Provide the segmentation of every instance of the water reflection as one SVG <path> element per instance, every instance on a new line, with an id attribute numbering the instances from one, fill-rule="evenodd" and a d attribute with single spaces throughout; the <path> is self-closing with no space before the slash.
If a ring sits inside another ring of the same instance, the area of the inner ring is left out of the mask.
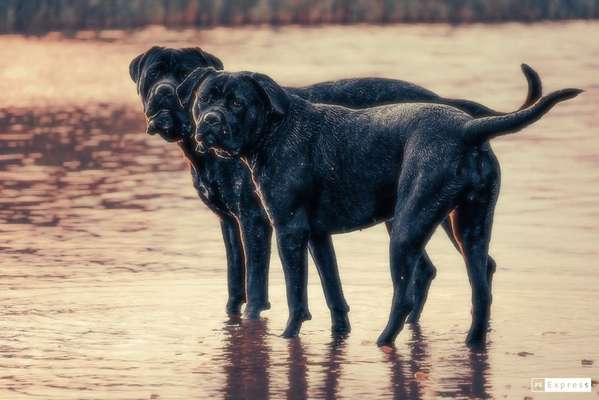
<path id="1" fill-rule="evenodd" d="M 448 367 L 457 374 L 443 378 L 439 381 L 441 389 L 437 390 L 437 396 L 444 398 L 485 399 L 491 398 L 492 389 L 488 380 L 490 372 L 488 358 L 488 354 L 486 350 L 474 350 L 464 349 L 464 353 L 457 356 L 448 362 Z"/>
<path id="2" fill-rule="evenodd" d="M 305 352 L 305 350 L 300 337 L 288 340 L 288 388 L 286 392 L 286 398 L 289 400 L 297 400 L 306 399 L 308 395 L 308 385 L 307 374 L 308 370 L 307 365 L 307 358 Z"/>
<path id="3" fill-rule="evenodd" d="M 428 386 L 428 382 L 431 366 L 430 356 L 426 337 L 423 335 L 419 324 L 413 324 L 408 327 L 412 335 L 409 344 L 410 357 L 408 358 L 407 362 L 397 349 L 390 350 L 387 354 L 387 360 L 390 364 L 391 390 L 394 399 L 419 399 L 423 398 L 424 389 Z"/>
<path id="4" fill-rule="evenodd" d="M 72 265 L 97 265 L 102 274 L 123 270 L 137 272 L 142 268 L 163 268 L 159 263 L 160 258 L 172 256 L 173 250 L 163 250 L 144 260 L 135 249 L 144 248 L 148 251 L 156 251 L 147 245 L 148 237 L 163 244 L 168 233 L 156 231 L 140 241 L 136 233 L 148 231 L 151 225 L 164 219 L 155 212 L 167 204 L 171 208 L 186 204 L 180 200 L 192 199 L 189 205 L 200 204 L 190 187 L 187 195 L 182 195 L 181 184 L 189 182 L 186 164 L 177 146 L 166 147 L 159 139 L 143 134 L 145 123 L 141 114 L 133 108 L 106 104 L 37 109 L 0 109 L 0 237 L 4 263 L 18 267 L 12 270 L 12 277 L 21 279 L 26 283 L 38 283 L 30 279 L 65 279 L 92 274 L 94 270 L 72 269 Z M 153 183 L 160 179 L 167 183 L 157 189 Z"/>
<path id="5" fill-rule="evenodd" d="M 226 378 L 222 392 L 225 399 L 268 399 L 272 396 L 270 373 L 272 348 L 268 343 L 270 336 L 267 320 L 251 321 L 232 319 L 225 322 L 224 369 Z M 334 336 L 326 346 L 327 351 L 322 362 L 317 364 L 324 367 L 322 373 L 322 385 L 315 389 L 315 396 L 309 396 L 310 383 L 308 379 L 309 363 L 308 358 L 314 355 L 308 355 L 300 337 L 286 341 L 287 353 L 285 359 L 285 366 L 287 370 L 285 386 L 285 398 L 291 400 L 305 399 L 311 397 L 326 399 L 336 399 L 338 395 L 342 366 L 345 361 L 346 338 L 342 336 Z"/>
<path id="6" fill-rule="evenodd" d="M 487 380 L 490 372 L 488 360 L 487 350 L 469 350 L 464 346 L 456 345 L 456 355 L 446 360 L 442 358 L 433 366 L 427 338 L 422 332 L 420 325 L 414 323 L 410 328 L 412 335 L 409 345 L 410 356 L 406 358 L 400 350 L 394 349 L 386 354 L 390 369 L 391 382 L 390 389 L 394 399 L 412 399 L 416 400 L 435 397 L 448 398 L 485 399 L 491 398 L 490 393 L 491 389 Z M 434 378 L 435 368 L 442 368 L 444 373 L 450 371 L 454 374 L 440 378 L 437 383 Z"/>
<path id="7" fill-rule="evenodd" d="M 73 208 L 88 207 L 138 209 L 145 210 L 144 193 L 131 190 L 123 196 L 114 194 L 143 184 L 141 178 L 158 172 L 182 169 L 182 157 L 157 158 L 164 152 L 160 147 L 151 145 L 150 138 L 135 132 L 143 131 L 143 119 L 131 109 L 98 104 L 84 108 L 78 107 L 38 110 L 0 110 L 0 194 L 0 221 L 10 224 L 28 224 L 38 226 L 68 226 L 74 213 Z"/>
<path id="8" fill-rule="evenodd" d="M 423 334 L 420 326 L 416 324 L 409 327 L 412 336 L 406 347 L 385 352 L 383 358 L 389 369 L 388 393 L 395 399 L 417 400 L 431 398 L 450 398 L 483 399 L 491 398 L 492 390 L 488 381 L 490 367 L 486 350 L 468 350 L 464 345 L 456 345 L 452 356 L 439 358 L 434 365 L 427 337 Z M 267 320 L 253 321 L 242 321 L 235 319 L 225 323 L 224 370 L 226 378 L 222 392 L 225 399 L 263 399 L 283 397 L 276 393 L 271 377 L 274 363 L 272 357 L 279 357 L 269 344 L 270 337 L 275 337 L 269 332 Z M 322 355 L 308 352 L 300 337 L 286 341 L 286 353 L 283 357 L 286 374 L 284 397 L 290 400 L 311 398 L 326 399 L 337 399 L 343 386 L 343 367 L 346 361 L 347 337 L 335 337 L 325 346 L 326 352 Z M 313 365 L 321 367 L 316 375 L 308 373 Z M 436 368 L 441 370 L 440 378 L 436 379 Z"/>
<path id="9" fill-rule="evenodd" d="M 269 399 L 269 384 L 270 356 L 271 350 L 267 343 L 268 331 L 266 320 L 248 321 L 241 321 L 238 317 L 226 322 L 225 329 L 226 338 L 223 353 L 225 360 L 225 384 L 223 388 L 224 399 Z"/>
<path id="10" fill-rule="evenodd" d="M 482 399 L 492 398 L 491 394 L 493 391 L 489 381 L 490 373 L 490 366 L 488 358 L 488 347 L 477 349 L 461 348 L 457 346 L 456 353 L 447 360 L 447 368 L 455 373 L 439 379 L 439 384 L 443 389 L 437 390 L 437 396 L 447 398 Z"/>
<path id="11" fill-rule="evenodd" d="M 347 362 L 345 355 L 347 344 L 347 337 L 344 335 L 333 335 L 332 341 L 328 344 L 327 349 L 326 357 L 324 362 L 325 366 L 324 373 L 324 381 L 323 386 L 317 389 L 317 397 L 325 399 L 334 399 L 338 398 L 339 386 L 339 381 L 342 374 L 342 365 Z"/>

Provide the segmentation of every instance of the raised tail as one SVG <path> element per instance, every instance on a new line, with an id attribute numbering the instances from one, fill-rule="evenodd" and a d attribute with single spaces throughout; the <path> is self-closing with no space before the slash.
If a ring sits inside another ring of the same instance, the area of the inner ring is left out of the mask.
<path id="1" fill-rule="evenodd" d="M 528 86 L 528 90 L 527 97 L 522 105 L 519 109 L 520 110 L 527 108 L 534 104 L 538 100 L 542 97 L 542 83 L 540 77 L 536 71 L 526 63 L 521 64 L 521 69 L 527 80 Z"/>
<path id="2" fill-rule="evenodd" d="M 506 113 L 496 111 L 478 103 L 472 101 L 461 99 L 443 99 L 441 103 L 454 107 L 466 112 L 475 118 L 493 116 L 505 115 Z M 539 75 L 533 68 L 526 64 L 522 64 L 521 69 L 527 81 L 528 87 L 527 98 L 519 109 L 524 109 L 535 103 L 542 95 L 542 83 Z"/>
<path id="3" fill-rule="evenodd" d="M 538 120 L 556 104 L 575 97 L 584 90 L 570 88 L 553 92 L 548 95 L 543 97 L 533 105 L 527 108 L 501 116 L 495 116 L 473 119 L 465 123 L 463 129 L 465 141 L 472 143 L 481 143 L 498 136 L 516 132 Z"/>

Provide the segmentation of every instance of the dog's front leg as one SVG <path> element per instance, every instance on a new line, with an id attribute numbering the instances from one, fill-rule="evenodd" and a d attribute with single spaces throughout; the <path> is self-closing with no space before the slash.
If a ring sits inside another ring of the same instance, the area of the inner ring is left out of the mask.
<path id="1" fill-rule="evenodd" d="M 228 217 L 221 218 L 221 229 L 225 246 L 227 262 L 228 301 L 227 302 L 226 311 L 228 315 L 239 315 L 241 311 L 241 307 L 245 300 L 245 263 L 239 227 L 235 219 Z"/>
<path id="2" fill-rule="evenodd" d="M 336 257 L 331 236 L 328 234 L 319 234 L 312 232 L 309 243 L 310 252 L 313 258 L 320 277 L 327 305 L 331 313 L 332 327 L 332 331 L 336 333 L 348 333 L 351 329 L 350 323 L 348 317 L 349 307 L 344 296 L 340 279 Z"/>
<path id="3" fill-rule="evenodd" d="M 272 227 L 260 209 L 249 209 L 249 207 L 241 213 L 240 220 L 243 245 L 247 269 L 247 303 L 245 314 L 248 319 L 259 319 L 261 311 L 271 308 L 268 299 L 268 276 L 270 256 L 270 248 L 272 233 Z"/>
<path id="4" fill-rule="evenodd" d="M 311 319 L 307 302 L 307 247 L 310 231 L 305 211 L 301 210 L 284 213 L 289 216 L 284 222 L 276 223 L 275 226 L 277 237 L 279 253 L 283 266 L 286 283 L 287 298 L 289 311 L 289 317 L 283 337 L 294 337 L 298 335 L 303 321 Z"/>

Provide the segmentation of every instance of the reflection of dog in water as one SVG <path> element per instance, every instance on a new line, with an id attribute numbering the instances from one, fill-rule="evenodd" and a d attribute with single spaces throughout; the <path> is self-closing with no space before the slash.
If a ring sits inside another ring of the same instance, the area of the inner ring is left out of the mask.
<path id="1" fill-rule="evenodd" d="M 322 363 L 324 367 L 322 383 L 319 387 L 315 388 L 314 398 L 332 399 L 336 399 L 339 387 L 339 379 L 341 375 L 346 345 L 345 336 L 341 335 L 334 335 L 332 340 L 327 346 L 327 351 L 325 359 Z M 288 346 L 289 351 L 288 382 L 287 399 L 305 399 L 311 397 L 308 393 L 309 383 L 307 379 L 308 365 L 309 361 L 304 346 L 299 337 L 290 340 Z"/>
<path id="2" fill-rule="evenodd" d="M 225 384 L 223 390 L 225 399 L 269 399 L 271 394 L 271 382 L 270 369 L 273 363 L 271 359 L 272 349 L 268 342 L 270 336 L 266 320 L 248 320 L 232 319 L 225 326 L 225 344 L 223 352 L 225 359 Z M 308 398 L 308 357 L 300 338 L 294 338 L 288 342 L 287 371 L 287 383 L 285 393 L 286 399 L 303 399 Z M 335 337 L 328 346 L 327 354 L 323 364 L 325 366 L 323 384 L 315 389 L 318 398 L 332 399 L 337 397 L 339 380 L 345 349 L 345 342 L 343 337 Z M 272 398 L 282 398 L 280 394 L 273 394 Z"/>
<path id="3" fill-rule="evenodd" d="M 226 379 L 224 389 L 225 399 L 269 399 L 270 378 L 269 374 L 271 349 L 267 342 L 268 331 L 266 320 L 245 320 L 241 325 L 241 320 L 237 318 L 227 322 L 225 329 L 227 336 L 224 350 Z"/>
<path id="4" fill-rule="evenodd" d="M 275 353 L 269 343 L 270 334 L 265 320 L 249 320 L 233 319 L 225 324 L 225 346 L 223 351 L 226 377 L 223 391 L 225 399 L 267 399 L 271 398 L 302 399 L 310 397 L 328 399 L 334 399 L 338 397 L 347 347 L 347 343 L 344 336 L 335 336 L 327 346 L 324 360 L 316 364 L 300 338 L 293 338 L 287 344 L 287 357 Z M 465 358 L 461 345 L 458 357 L 449 357 L 447 360 L 452 370 L 457 371 L 455 376 L 444 378 L 434 384 L 430 377 L 433 367 L 427 337 L 422 334 L 420 326 L 416 324 L 411 326 L 410 354 L 401 354 L 394 349 L 384 356 L 389 364 L 390 391 L 395 399 L 419 399 L 438 396 L 474 399 L 489 398 L 488 376 L 489 372 L 488 356 L 485 350 L 479 352 L 471 350 Z M 271 371 L 272 367 L 278 367 L 275 357 L 280 362 L 286 362 L 287 382 L 283 384 L 284 390 L 278 394 L 273 391 L 274 381 Z M 308 365 L 318 365 L 323 367 L 317 380 L 318 386 L 309 391 L 311 386 L 308 377 Z"/>
<path id="5" fill-rule="evenodd" d="M 479 351 L 471 349 L 465 353 L 460 348 L 458 357 L 449 357 L 447 361 L 452 370 L 457 372 L 455 376 L 438 380 L 434 382 L 430 379 L 430 374 L 433 367 L 427 339 L 423 334 L 419 325 L 410 325 L 412 336 L 410 342 L 410 356 L 407 360 L 393 348 L 387 355 L 387 360 L 390 364 L 391 383 L 390 388 L 394 399 L 410 399 L 435 398 L 439 397 L 446 398 L 484 399 L 491 398 L 489 393 L 489 384 L 487 379 L 489 372 L 488 354 L 485 348 Z"/>

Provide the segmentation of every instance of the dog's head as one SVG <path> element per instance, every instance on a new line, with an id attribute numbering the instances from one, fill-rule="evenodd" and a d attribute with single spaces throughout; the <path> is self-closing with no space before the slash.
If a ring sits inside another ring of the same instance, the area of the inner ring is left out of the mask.
<path id="1" fill-rule="evenodd" d="M 258 145 L 265 137 L 275 122 L 280 120 L 287 112 L 289 105 L 289 98 L 283 89 L 270 78 L 262 74 L 247 72 L 230 73 L 210 68 L 198 68 L 190 74 L 177 89 L 177 94 L 182 105 L 192 117 L 195 128 L 195 137 L 199 151 L 209 148 L 222 157 L 234 157 L 246 154 Z"/>
<path id="2" fill-rule="evenodd" d="M 182 48 L 178 49 L 159 47 L 153 47 L 135 58 L 130 62 L 129 70 L 131 78 L 137 85 L 137 91 L 141 99 L 147 121 L 147 133 L 152 134 L 158 133 L 166 140 L 170 142 L 181 140 L 185 136 L 191 134 L 191 121 L 176 98 L 176 87 L 197 67 L 213 67 L 217 69 L 223 69 L 222 62 L 216 57 L 198 48 Z"/>

